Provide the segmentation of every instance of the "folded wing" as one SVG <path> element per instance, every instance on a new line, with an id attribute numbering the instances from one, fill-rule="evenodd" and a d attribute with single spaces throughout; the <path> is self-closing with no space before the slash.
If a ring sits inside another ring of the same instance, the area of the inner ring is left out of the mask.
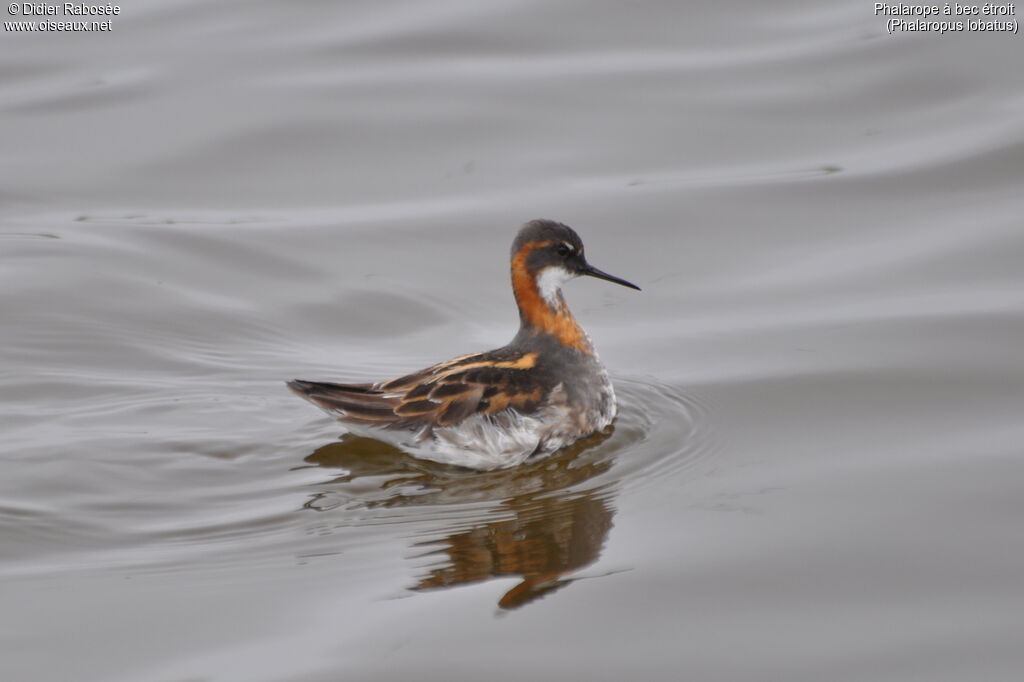
<path id="1" fill-rule="evenodd" d="M 492 415 L 510 409 L 526 415 L 536 411 L 546 392 L 541 373 L 526 371 L 536 367 L 537 353 L 501 349 L 490 352 L 460 357 L 400 378 L 375 384 L 341 384 L 296 380 L 287 383 L 294 392 L 347 422 L 370 426 L 409 428 L 452 426 L 475 414 Z"/>

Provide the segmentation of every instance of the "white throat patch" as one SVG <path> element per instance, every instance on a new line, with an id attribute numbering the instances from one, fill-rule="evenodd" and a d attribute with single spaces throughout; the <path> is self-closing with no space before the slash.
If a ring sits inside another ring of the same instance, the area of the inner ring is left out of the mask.
<path id="1" fill-rule="evenodd" d="M 551 266 L 542 270 L 537 280 L 538 287 L 541 294 L 550 307 L 556 308 L 558 304 L 558 293 L 565 282 L 577 276 L 560 266 Z"/>

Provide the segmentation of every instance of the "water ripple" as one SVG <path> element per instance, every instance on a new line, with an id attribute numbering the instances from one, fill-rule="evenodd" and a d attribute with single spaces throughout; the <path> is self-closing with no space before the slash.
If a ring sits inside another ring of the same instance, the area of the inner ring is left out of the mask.
<path id="1" fill-rule="evenodd" d="M 469 471 L 415 459 L 384 443 L 346 433 L 340 441 L 323 445 L 305 459 L 309 464 L 339 471 L 327 484 L 318 484 L 305 507 L 317 511 L 389 510 L 425 507 L 446 507 L 456 516 L 512 498 L 581 494 L 609 489 L 630 489 L 683 472 L 704 462 L 714 451 L 706 407 L 697 397 L 676 388 L 648 380 L 620 379 L 616 382 L 621 412 L 612 427 L 567 447 L 550 457 L 527 463 L 513 469 L 484 472 Z M 405 522 L 416 513 L 381 513 L 375 522 Z"/>

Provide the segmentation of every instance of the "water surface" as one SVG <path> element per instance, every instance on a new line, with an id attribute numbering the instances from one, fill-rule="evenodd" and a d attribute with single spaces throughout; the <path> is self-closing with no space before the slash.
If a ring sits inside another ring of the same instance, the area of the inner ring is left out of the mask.
<path id="1" fill-rule="evenodd" d="M 224 2 L 125 5 L 110 34 L 5 34 L 0 80 L 0 576 L 0 677 L 6 680 L 276 680 L 399 679 L 1012 680 L 1024 669 L 1021 651 L 1024 340 L 1024 85 L 1018 37 L 997 34 L 889 35 L 869 3 L 618 4 L 614 3 L 280 3 Z M 570 283 L 565 294 L 611 369 L 622 411 L 611 432 L 512 471 L 473 473 L 420 462 L 374 441 L 356 438 L 284 389 L 285 379 L 376 380 L 509 341 L 518 323 L 507 281 L 507 250 L 518 224 L 539 216 L 565 221 L 581 232 L 593 264 L 642 285 L 639 293 L 591 280 Z"/>

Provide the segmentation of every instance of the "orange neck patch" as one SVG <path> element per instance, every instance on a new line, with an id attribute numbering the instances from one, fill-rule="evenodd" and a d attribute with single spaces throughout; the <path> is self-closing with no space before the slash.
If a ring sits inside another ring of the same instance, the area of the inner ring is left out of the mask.
<path id="1" fill-rule="evenodd" d="M 554 308 L 548 304 L 542 295 L 535 279 L 528 270 L 526 262 L 532 250 L 548 244 L 532 242 L 525 245 L 512 259 L 511 268 L 513 290 L 524 323 L 533 328 L 552 335 L 563 345 L 574 348 L 588 354 L 592 354 L 592 348 L 585 333 L 564 303 Z"/>

